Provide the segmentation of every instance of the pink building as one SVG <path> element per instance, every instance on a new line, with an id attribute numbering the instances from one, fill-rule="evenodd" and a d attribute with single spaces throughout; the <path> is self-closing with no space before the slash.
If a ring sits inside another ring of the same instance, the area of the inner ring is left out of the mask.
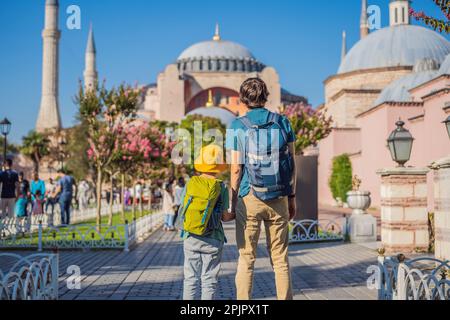
<path id="1" fill-rule="evenodd" d="M 450 141 L 445 127 L 442 123 L 450 113 L 450 42 L 434 31 L 410 24 L 409 18 L 398 15 L 399 5 L 408 7 L 410 2 L 397 0 L 390 3 L 391 22 L 390 26 L 369 34 L 363 31 L 365 25 L 363 13 L 361 39 L 343 58 L 338 74 L 330 77 L 325 81 L 325 103 L 323 109 L 334 118 L 334 128 L 329 137 L 320 143 L 319 168 L 319 203 L 328 205 L 335 203 L 328 186 L 328 181 L 331 174 L 331 165 L 333 157 L 346 153 L 350 155 L 354 173 L 362 179 L 361 189 L 372 192 L 372 207 L 380 207 L 380 178 L 376 173 L 379 169 L 397 166 L 392 160 L 387 145 L 387 137 L 396 127 L 395 123 L 400 119 L 406 123 L 405 128 L 409 130 L 415 139 L 412 152 L 411 159 L 406 166 L 427 167 L 434 161 L 450 155 Z M 433 172 L 428 174 L 429 208 L 433 208 Z"/>

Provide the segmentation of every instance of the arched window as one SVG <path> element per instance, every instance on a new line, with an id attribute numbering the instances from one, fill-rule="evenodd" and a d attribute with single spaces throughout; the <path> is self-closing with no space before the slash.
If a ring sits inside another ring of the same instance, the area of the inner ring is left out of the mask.
<path id="1" fill-rule="evenodd" d="M 395 8 L 395 22 L 397 25 L 398 21 L 398 8 Z"/>
<path id="2" fill-rule="evenodd" d="M 406 23 L 405 11 L 405 7 L 402 7 L 402 22 L 405 23 Z"/>

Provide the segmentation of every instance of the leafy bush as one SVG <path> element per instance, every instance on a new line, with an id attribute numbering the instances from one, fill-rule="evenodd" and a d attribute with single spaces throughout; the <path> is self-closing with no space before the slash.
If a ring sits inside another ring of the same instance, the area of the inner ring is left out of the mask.
<path id="1" fill-rule="evenodd" d="M 334 158 L 332 166 L 332 173 L 329 182 L 329 186 L 332 193 L 334 199 L 340 198 L 343 202 L 347 202 L 347 192 L 352 191 L 352 165 L 349 157 L 347 154 L 343 154 Z"/>

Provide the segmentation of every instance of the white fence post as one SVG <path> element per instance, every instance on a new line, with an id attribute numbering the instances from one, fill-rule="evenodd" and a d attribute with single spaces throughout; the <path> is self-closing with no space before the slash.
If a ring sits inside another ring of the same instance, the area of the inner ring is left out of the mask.
<path id="1" fill-rule="evenodd" d="M 38 227 L 38 252 L 42 252 L 43 248 L 42 237 L 43 239 L 43 233 L 42 222 L 40 219 Z"/>
<path id="2" fill-rule="evenodd" d="M 406 274 L 405 263 L 404 263 L 406 258 L 403 254 L 399 254 L 397 257 L 399 264 L 398 263 L 397 278 L 396 288 L 397 293 L 395 297 L 393 298 L 396 300 L 402 300 L 400 301 L 406 300 Z"/>
<path id="3" fill-rule="evenodd" d="M 128 220 L 126 220 L 125 223 L 125 239 L 124 250 L 125 252 L 129 252 L 129 227 Z"/>

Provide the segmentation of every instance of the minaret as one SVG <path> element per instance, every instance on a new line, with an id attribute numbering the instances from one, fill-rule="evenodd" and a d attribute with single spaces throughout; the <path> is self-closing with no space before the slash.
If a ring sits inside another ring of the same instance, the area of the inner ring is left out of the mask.
<path id="1" fill-rule="evenodd" d="M 96 86 L 98 78 L 98 74 L 96 68 L 96 49 L 93 31 L 92 26 L 90 28 L 88 39 L 85 56 L 85 64 L 84 79 L 85 91 L 94 90 Z"/>
<path id="2" fill-rule="evenodd" d="M 221 39 L 220 32 L 220 28 L 218 23 L 216 23 L 215 34 L 213 38 L 214 41 L 220 41 Z"/>
<path id="3" fill-rule="evenodd" d="M 366 37 L 369 33 L 369 27 L 367 13 L 367 0 L 362 0 L 362 6 L 360 22 L 360 38 L 362 39 Z"/>
<path id="4" fill-rule="evenodd" d="M 59 42 L 61 35 L 58 25 L 59 4 L 57 0 L 46 0 L 45 11 L 45 27 L 42 33 L 43 41 L 43 56 L 42 79 L 42 94 L 39 114 L 36 125 L 36 130 L 40 133 L 49 129 L 58 131 L 61 127 L 61 120 L 59 110 L 59 90 L 58 86 L 59 82 Z"/>
<path id="5" fill-rule="evenodd" d="M 401 25 L 406 25 L 410 24 L 409 10 L 410 2 L 409 0 L 391 0 L 389 5 L 390 17 L 390 26 Z"/>
<path id="6" fill-rule="evenodd" d="M 347 52 L 347 48 L 346 35 L 346 31 L 344 30 L 342 34 L 342 45 L 341 58 L 341 62 L 343 62 L 346 56 Z"/>

